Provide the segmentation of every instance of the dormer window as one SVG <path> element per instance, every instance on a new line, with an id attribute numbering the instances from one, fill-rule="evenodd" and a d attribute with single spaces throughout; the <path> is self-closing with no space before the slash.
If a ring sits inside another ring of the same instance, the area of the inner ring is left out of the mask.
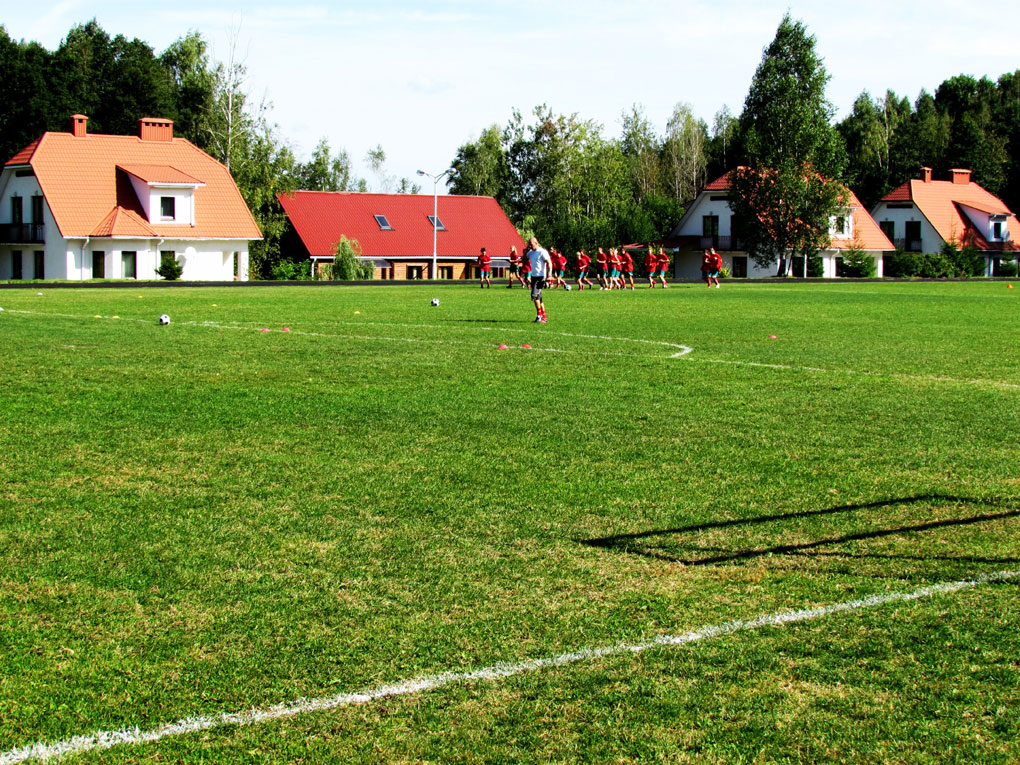
<path id="1" fill-rule="evenodd" d="M 393 230 L 393 228 L 387 219 L 385 215 L 377 214 L 373 216 L 379 226 L 380 230 L 384 231 L 388 231 Z"/>
<path id="2" fill-rule="evenodd" d="M 852 218 L 848 211 L 845 211 L 833 217 L 831 224 L 831 235 L 836 238 L 845 239 L 852 237 Z"/>
<path id="3" fill-rule="evenodd" d="M 175 211 L 176 211 L 175 198 L 171 196 L 163 196 L 160 198 L 161 218 L 164 220 L 174 220 L 176 216 Z"/>

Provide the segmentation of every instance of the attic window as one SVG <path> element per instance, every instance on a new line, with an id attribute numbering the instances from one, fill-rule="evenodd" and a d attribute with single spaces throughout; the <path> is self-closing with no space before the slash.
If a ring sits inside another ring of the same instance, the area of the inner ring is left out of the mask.
<path id="1" fill-rule="evenodd" d="M 171 196 L 165 196 L 160 198 L 161 210 L 161 218 L 164 220 L 173 220 L 175 217 L 175 198 Z"/>
<path id="2" fill-rule="evenodd" d="M 374 217 L 381 230 L 386 231 L 393 230 L 393 228 L 385 216 L 386 215 L 377 214 L 372 217 Z"/>
<path id="3" fill-rule="evenodd" d="M 429 215 L 428 218 L 430 224 L 434 226 L 436 230 L 440 230 L 444 231 L 447 230 L 442 221 L 436 217 Z"/>

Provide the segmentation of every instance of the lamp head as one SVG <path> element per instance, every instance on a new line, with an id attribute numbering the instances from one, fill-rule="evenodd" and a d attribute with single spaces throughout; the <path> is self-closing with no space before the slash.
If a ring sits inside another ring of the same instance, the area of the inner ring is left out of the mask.
<path id="1" fill-rule="evenodd" d="M 422 176 L 426 175 L 426 174 L 423 170 L 419 169 L 416 172 L 417 175 Z"/>

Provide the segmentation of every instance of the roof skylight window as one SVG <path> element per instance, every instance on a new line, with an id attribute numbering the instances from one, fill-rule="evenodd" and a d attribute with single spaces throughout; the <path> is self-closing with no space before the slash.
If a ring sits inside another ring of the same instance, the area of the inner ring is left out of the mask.
<path id="1" fill-rule="evenodd" d="M 441 230 L 443 231 L 447 230 L 442 221 L 435 216 L 429 215 L 428 218 L 430 225 L 433 225 L 437 230 Z"/>
<path id="2" fill-rule="evenodd" d="M 372 217 L 374 217 L 381 230 L 386 231 L 393 230 L 393 228 L 387 219 L 385 215 L 377 214 Z"/>

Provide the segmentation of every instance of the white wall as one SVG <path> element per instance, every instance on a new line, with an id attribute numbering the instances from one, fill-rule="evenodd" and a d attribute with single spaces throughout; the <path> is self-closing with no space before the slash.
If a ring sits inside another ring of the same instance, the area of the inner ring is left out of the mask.
<path id="1" fill-rule="evenodd" d="M 908 221 L 921 223 L 921 251 L 927 253 L 936 253 L 940 251 L 943 243 L 943 239 L 916 206 L 912 205 L 908 208 L 889 208 L 888 203 L 880 202 L 873 211 L 872 216 L 878 224 L 892 220 L 896 226 L 892 237 L 894 246 L 899 242 L 905 246 L 906 225 Z M 956 233 L 958 238 L 964 233 L 961 231 Z"/>
<path id="2" fill-rule="evenodd" d="M 194 189 L 190 187 L 166 186 L 152 185 L 128 173 L 127 175 L 149 223 L 157 226 L 161 224 L 194 225 Z M 175 217 L 171 220 L 164 220 L 161 215 L 161 197 L 171 197 L 175 199 Z"/>

